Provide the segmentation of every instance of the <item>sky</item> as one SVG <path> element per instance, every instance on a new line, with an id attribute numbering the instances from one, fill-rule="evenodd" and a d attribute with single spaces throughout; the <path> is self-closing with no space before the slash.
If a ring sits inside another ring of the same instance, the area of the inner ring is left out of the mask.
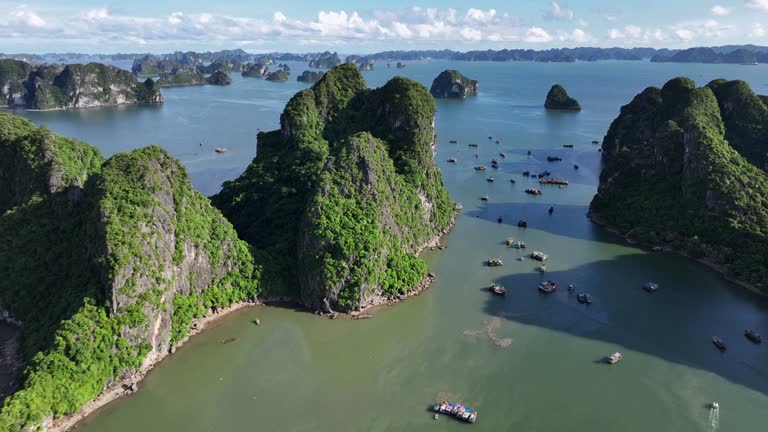
<path id="1" fill-rule="evenodd" d="M 369 53 L 386 50 L 447 49 L 459 50 L 521 48 L 541 49 L 578 46 L 679 48 L 748 43 L 768 46 L 768 0 L 467 0 L 415 1 L 397 0 L 375 1 L 307 0 L 119 0 L 0 0 L 0 52 L 11 53 L 82 52 L 89 53 L 199 51 L 241 48 L 249 52 L 309 52 L 329 50 L 344 53 Z"/>

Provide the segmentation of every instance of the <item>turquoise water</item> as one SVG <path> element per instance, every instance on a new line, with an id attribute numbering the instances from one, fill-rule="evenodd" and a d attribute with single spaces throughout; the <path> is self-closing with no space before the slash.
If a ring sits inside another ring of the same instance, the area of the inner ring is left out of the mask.
<path id="1" fill-rule="evenodd" d="M 714 78 L 744 79 L 759 93 L 768 94 L 768 66 L 700 65 L 611 62 L 564 64 L 411 62 L 404 70 L 378 68 L 364 74 L 370 86 L 379 86 L 398 73 L 428 85 L 442 69 L 455 68 L 480 82 L 480 96 L 465 101 L 437 101 L 438 161 L 451 195 L 465 206 L 453 232 L 445 240 L 448 249 L 423 254 L 438 279 L 432 289 L 409 301 L 377 311 L 374 320 L 325 320 L 304 312 L 277 308 L 254 308 L 233 314 L 190 342 L 146 377 L 140 392 L 105 408 L 79 427 L 86 431 L 411 431 L 448 430 L 595 431 L 764 431 L 768 402 L 768 344 L 752 345 L 741 334 L 749 327 L 768 335 L 768 301 L 732 285 L 701 265 L 673 255 L 649 253 L 621 243 L 586 220 L 585 213 L 597 185 L 601 159 L 592 140 L 601 140 L 618 109 L 644 88 L 684 74 L 702 85 Z M 106 155 L 150 144 L 161 144 L 186 165 L 196 186 L 206 194 L 216 193 L 221 182 L 237 176 L 254 156 L 256 130 L 278 128 L 280 112 L 290 96 L 305 85 L 296 82 L 276 83 L 236 77 L 232 86 L 165 89 L 163 106 L 23 113 L 32 120 L 96 145 Z M 534 288 L 542 278 L 531 261 L 515 261 L 521 253 L 502 244 L 510 236 L 550 255 L 547 277 L 592 293 L 593 305 L 581 306 L 564 290 L 541 297 Z M 471 427 L 444 416 L 435 421 L 427 406 L 440 396 L 461 401 L 480 412 L 478 422 Z M 542 106 L 547 90 L 559 82 L 585 107 L 581 113 L 547 113 Z M 524 170 L 536 172 L 547 169 L 571 182 L 567 188 L 543 187 L 542 197 L 525 195 L 524 188 L 538 184 L 519 175 Z M 494 281 L 504 284 L 510 292 L 502 299 L 482 290 Z M 730 349 L 722 355 L 710 343 L 713 334 L 725 339 Z M 613 367 L 600 360 L 618 349 L 625 359 Z M 662 288 L 651 296 L 639 288 L 647 280 L 655 280 Z M 501 257 L 507 265 L 492 269 L 481 264 L 487 257 Z M 713 419 L 706 405 L 715 400 L 721 404 L 719 419 Z M 501 152 L 506 154 L 497 172 L 488 163 Z M 485 174 L 471 169 L 477 162 L 490 166 Z M 521 217 L 530 222 L 527 231 L 514 226 Z M 219 145 L 231 149 L 220 156 L 212 151 Z M 563 157 L 562 163 L 547 163 L 549 155 Z M 511 338 L 507 349 L 493 342 Z M 491 198 L 485 205 L 478 198 L 485 193 Z M 445 163 L 449 156 L 459 159 L 456 165 Z M 263 322 L 258 328 L 249 322 L 257 317 Z M 293 64 L 294 75 L 304 66 Z"/>

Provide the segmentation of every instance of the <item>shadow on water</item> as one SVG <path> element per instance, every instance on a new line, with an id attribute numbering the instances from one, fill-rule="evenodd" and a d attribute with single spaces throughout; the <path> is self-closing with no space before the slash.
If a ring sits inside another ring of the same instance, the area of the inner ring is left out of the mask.
<path id="1" fill-rule="evenodd" d="M 566 271 L 541 274 L 523 273 L 500 277 L 497 281 L 509 290 L 505 299 L 489 298 L 484 311 L 493 316 L 527 325 L 544 328 L 615 345 L 611 350 L 624 351 L 625 357 L 631 356 L 631 351 L 642 352 L 664 360 L 711 372 L 740 385 L 768 395 L 768 346 L 751 344 L 744 336 L 744 330 L 750 328 L 764 334 L 768 331 L 768 299 L 760 298 L 742 288 L 726 284 L 718 274 L 708 269 L 696 269 L 700 265 L 675 255 L 642 254 L 621 256 L 614 259 L 594 262 Z M 558 291 L 544 296 L 535 289 L 542 280 L 558 281 Z M 657 293 L 646 293 L 640 286 L 648 279 L 654 279 L 661 287 Z M 594 300 L 591 305 L 578 304 L 575 294 L 581 291 L 589 292 Z M 712 336 L 723 337 L 729 349 L 722 354 L 711 343 Z M 569 293 L 565 287 L 570 283 L 576 283 L 575 293 Z"/>
<path id="2" fill-rule="evenodd" d="M 556 235 L 585 240 L 594 240 L 599 237 L 601 241 L 616 244 L 622 244 L 621 240 L 604 232 L 602 228 L 585 220 L 588 208 L 582 205 L 572 205 L 554 204 L 546 202 L 538 203 L 521 203 L 509 202 L 503 203 L 487 202 L 481 209 L 466 211 L 465 215 L 495 223 L 499 223 L 497 218 L 502 217 L 502 224 L 524 231 L 527 228 L 517 228 L 518 220 L 525 220 L 528 224 L 528 229 L 542 230 Z M 550 207 L 555 208 L 551 216 L 548 211 Z M 575 219 L 585 223 L 572 223 Z"/>

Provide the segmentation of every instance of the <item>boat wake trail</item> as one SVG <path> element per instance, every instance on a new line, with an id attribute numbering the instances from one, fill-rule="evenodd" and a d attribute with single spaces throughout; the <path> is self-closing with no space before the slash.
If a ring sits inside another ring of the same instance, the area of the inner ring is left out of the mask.
<path id="1" fill-rule="evenodd" d="M 717 431 L 719 424 L 719 409 L 711 409 L 709 412 L 709 422 L 710 430 L 713 432 Z"/>

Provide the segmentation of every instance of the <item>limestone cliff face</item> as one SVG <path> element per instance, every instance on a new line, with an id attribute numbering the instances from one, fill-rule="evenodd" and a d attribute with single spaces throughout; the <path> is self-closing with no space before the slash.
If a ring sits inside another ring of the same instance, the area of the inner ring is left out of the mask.
<path id="1" fill-rule="evenodd" d="M 302 82 L 310 83 L 314 83 L 318 81 L 324 74 L 324 72 L 304 71 L 301 75 L 297 76 L 297 81 Z"/>
<path id="2" fill-rule="evenodd" d="M 181 68 L 173 69 L 171 72 L 161 73 L 157 82 L 157 85 L 161 87 L 190 86 L 203 85 L 207 84 L 204 74 L 195 68 L 187 67 L 183 67 Z"/>
<path id="3" fill-rule="evenodd" d="M 259 288 L 259 277 L 248 245 L 238 239 L 232 227 L 191 184 L 182 165 L 157 146 L 115 155 L 105 163 L 93 147 L 34 127 L 28 120 L 0 113 L 0 309 L 22 324 L 20 352 L 27 365 L 21 389 L 7 400 L 0 414 L 0 430 L 18 431 L 40 426 L 46 417 L 58 417 L 78 411 L 83 404 L 123 378 L 130 377 L 143 366 L 168 353 L 171 346 L 184 338 L 194 318 L 239 301 L 255 300 Z"/>
<path id="4" fill-rule="evenodd" d="M 255 77 L 259 78 L 267 76 L 269 73 L 269 69 L 267 63 L 247 63 L 244 67 L 241 73 L 242 77 Z"/>
<path id="5" fill-rule="evenodd" d="M 281 117 L 281 130 L 259 134 L 257 157 L 240 178 L 226 184 L 213 201 L 232 222 L 242 237 L 252 244 L 265 269 L 264 277 L 275 290 L 272 295 L 290 296 L 311 308 L 335 308 L 351 310 L 367 306 L 376 298 L 400 295 L 415 287 L 426 273 L 426 266 L 416 255 L 427 243 L 451 225 L 453 218 L 453 206 L 433 159 L 435 102 L 423 86 L 404 78 L 394 78 L 380 89 L 368 90 L 357 67 L 350 63 L 331 70 L 312 87 L 296 94 L 288 103 Z"/>
<path id="6" fill-rule="evenodd" d="M 435 98 L 464 98 L 468 96 L 473 96 L 478 94 L 479 90 L 479 86 L 477 81 L 468 78 L 455 70 L 445 70 L 438 75 L 433 81 L 430 92 Z"/>
<path id="7" fill-rule="evenodd" d="M 154 81 L 149 79 L 142 83 L 137 81 L 131 73 L 118 68 L 96 63 L 69 65 L 60 70 L 54 66 L 44 66 L 24 68 L 17 64 L 10 64 L 11 60 L 0 60 L 0 70 L 11 70 L 7 73 L 0 73 L 6 77 L 0 79 L 4 95 L 9 106 L 17 108 L 40 109 L 61 109 L 84 108 L 111 105 L 146 103 L 159 103 L 163 101 L 162 96 Z M 27 75 L 20 79 L 22 72 L 29 69 Z"/>
<path id="8" fill-rule="evenodd" d="M 717 81 L 698 89 L 690 79 L 678 78 L 668 82 L 662 89 L 648 88 L 623 107 L 611 126 L 603 142 L 604 165 L 597 194 L 592 202 L 591 212 L 605 222 L 622 229 L 631 237 L 647 242 L 669 244 L 696 257 L 705 257 L 721 265 L 733 276 L 768 292 L 768 243 L 764 233 L 768 227 L 768 203 L 763 199 L 768 193 L 768 182 L 764 173 L 753 164 L 764 162 L 764 129 L 758 122 L 766 114 L 766 108 L 744 83 Z"/>
<path id="9" fill-rule="evenodd" d="M 327 51 L 311 59 L 309 63 L 309 67 L 314 68 L 325 69 L 329 69 L 338 66 L 342 63 L 336 52 L 332 53 Z"/>
<path id="10" fill-rule="evenodd" d="M 550 90 L 547 95 L 545 102 L 545 108 L 551 110 L 576 111 L 581 111 L 581 106 L 577 100 L 569 96 L 566 90 L 559 84 L 555 84 Z"/>

